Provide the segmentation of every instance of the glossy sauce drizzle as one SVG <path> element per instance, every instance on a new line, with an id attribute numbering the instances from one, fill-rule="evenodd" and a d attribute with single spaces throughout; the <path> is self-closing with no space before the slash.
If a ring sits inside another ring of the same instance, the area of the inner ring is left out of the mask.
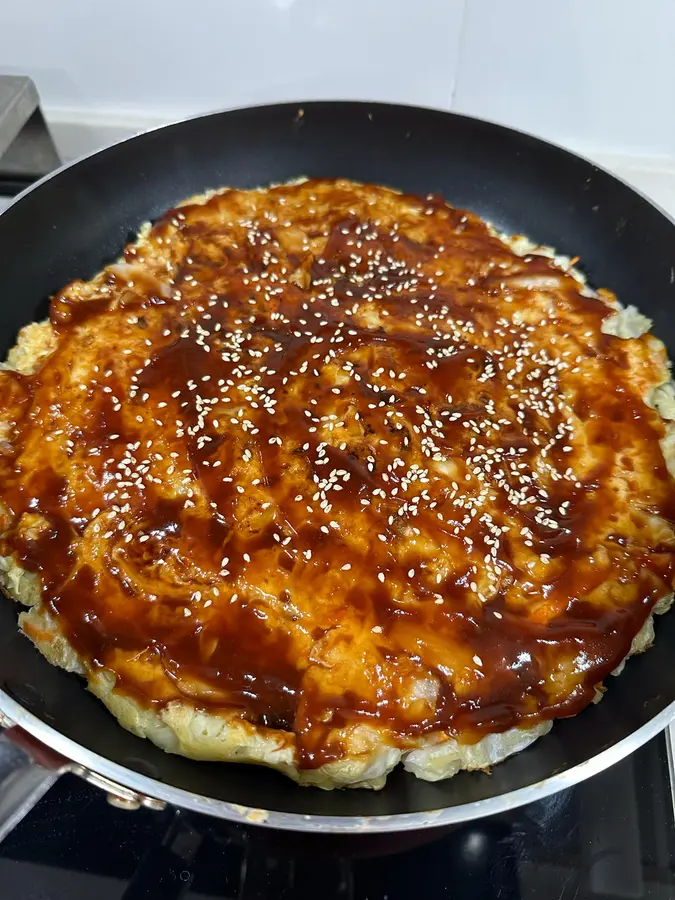
<path id="1" fill-rule="evenodd" d="M 663 376 L 663 357 L 645 338 L 628 342 L 601 333 L 609 308 L 537 251 L 520 257 L 492 234 L 481 220 L 434 197 L 418 198 L 342 181 L 312 181 L 262 192 L 228 191 L 169 212 L 115 265 L 89 283 L 73 282 L 53 299 L 51 317 L 58 347 L 33 376 L 3 373 L 1 387 L 6 412 L 17 424 L 2 457 L 0 491 L 8 516 L 2 551 L 41 576 L 46 603 L 86 665 L 114 670 L 120 690 L 149 705 L 181 699 L 296 735 L 301 766 L 316 766 L 345 753 L 346 725 L 375 723 L 389 741 L 408 747 L 421 735 L 442 730 L 470 743 L 487 733 L 579 711 L 625 654 L 656 601 L 672 589 L 675 497 L 658 443 L 665 427 L 642 398 Z"/>

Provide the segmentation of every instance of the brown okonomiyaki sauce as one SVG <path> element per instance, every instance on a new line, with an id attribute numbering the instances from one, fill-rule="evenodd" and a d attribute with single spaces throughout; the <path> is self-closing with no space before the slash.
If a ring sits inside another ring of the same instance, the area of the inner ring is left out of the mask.
<path id="1" fill-rule="evenodd" d="M 32 377 L 3 372 L 0 394 L 19 424 L 2 457 L 0 491 L 11 524 L 0 549 L 42 579 L 46 604 L 85 663 L 115 671 L 118 689 L 149 705 L 185 699 L 199 707 L 233 709 L 255 725 L 296 733 L 301 767 L 313 767 L 342 755 L 337 729 L 355 722 L 373 723 L 399 747 L 437 730 L 471 743 L 487 733 L 578 712 L 625 654 L 656 601 L 672 589 L 674 493 L 659 446 L 664 424 L 642 398 L 661 372 L 648 338 L 627 342 L 600 332 L 609 308 L 541 255 L 518 256 L 495 238 L 481 220 L 436 198 L 405 197 L 377 187 L 318 180 L 259 192 L 228 191 L 166 213 L 144 241 L 92 283 L 73 282 L 52 300 L 51 320 L 59 338 L 56 350 Z"/>

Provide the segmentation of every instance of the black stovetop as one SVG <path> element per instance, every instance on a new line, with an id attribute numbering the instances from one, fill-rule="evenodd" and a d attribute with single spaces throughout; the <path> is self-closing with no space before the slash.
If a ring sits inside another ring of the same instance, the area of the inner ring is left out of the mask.
<path id="1" fill-rule="evenodd" d="M 675 828 L 665 738 L 661 735 L 628 759 L 574 788 L 511 813 L 453 828 L 407 834 L 339 838 L 275 832 L 259 827 L 248 828 L 174 810 L 126 812 L 111 808 L 102 794 L 74 777 L 64 777 L 0 847 L 0 900 L 272 900 L 452 900 L 459 897 L 474 900 L 642 900 L 672 900 L 675 896 Z"/>

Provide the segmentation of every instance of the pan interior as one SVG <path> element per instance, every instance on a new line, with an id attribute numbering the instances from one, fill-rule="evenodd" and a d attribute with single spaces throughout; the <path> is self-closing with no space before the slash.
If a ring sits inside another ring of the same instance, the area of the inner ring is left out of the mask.
<path id="1" fill-rule="evenodd" d="M 22 325 L 45 315 L 47 296 L 76 276 L 87 278 L 116 256 L 139 226 L 190 194 L 227 184 L 245 188 L 283 181 L 299 175 L 349 178 L 383 184 L 419 194 L 440 193 L 454 205 L 471 209 L 505 231 L 523 233 L 570 256 L 578 255 L 591 283 L 612 289 L 625 304 L 633 303 L 654 320 L 654 331 L 674 352 L 675 225 L 631 189 L 589 163 L 528 136 L 490 124 L 448 114 L 403 107 L 349 103 L 304 104 L 302 117 L 293 104 L 209 115 L 143 135 L 94 155 L 47 180 L 0 216 L 0 318 L 3 358 Z M 386 816 L 468 804 L 534 784 L 587 760 L 635 732 L 675 699 L 675 668 L 670 663 L 670 648 L 675 646 L 675 613 L 657 622 L 655 648 L 629 662 L 622 677 L 611 680 L 603 702 L 572 719 L 561 721 L 531 748 L 497 766 L 491 776 L 464 772 L 449 781 L 429 785 L 397 770 L 382 792 L 303 790 L 276 773 L 256 767 L 193 762 L 166 753 L 124 731 L 98 701 L 85 691 L 81 680 L 49 665 L 17 630 L 15 605 L 2 598 L 0 602 L 0 687 L 49 725 L 101 756 L 184 790 L 238 804 L 306 815 Z"/>

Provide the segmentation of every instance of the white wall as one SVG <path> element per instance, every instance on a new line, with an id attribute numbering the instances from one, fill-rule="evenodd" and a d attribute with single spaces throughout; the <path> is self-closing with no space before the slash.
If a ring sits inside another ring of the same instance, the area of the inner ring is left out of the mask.
<path id="1" fill-rule="evenodd" d="M 515 0 L 467 0 L 454 103 L 456 110 L 508 123 L 589 152 L 675 158 L 675 2 L 669 0 Z"/>
<path id="2" fill-rule="evenodd" d="M 0 0 L 0 73 L 25 73 L 35 77 L 46 107 L 66 135 L 70 126 L 114 137 L 139 127 L 205 110 L 278 100 L 325 97 L 393 100 L 454 109 L 512 124 L 590 153 L 609 153 L 675 160 L 675 3 L 671 0 L 479 0 L 114 0 L 26 0 L 22 3 Z"/>
<path id="3" fill-rule="evenodd" d="M 34 76 L 48 105 L 134 115 L 148 111 L 171 116 L 210 109 L 285 99 L 336 97 L 396 100 L 446 107 L 451 98 L 464 0 L 210 0 L 113 0 L 27 0 L 23 3 L 6 1 L 0 4 L 0 67 L 7 72 L 23 71 Z"/>

